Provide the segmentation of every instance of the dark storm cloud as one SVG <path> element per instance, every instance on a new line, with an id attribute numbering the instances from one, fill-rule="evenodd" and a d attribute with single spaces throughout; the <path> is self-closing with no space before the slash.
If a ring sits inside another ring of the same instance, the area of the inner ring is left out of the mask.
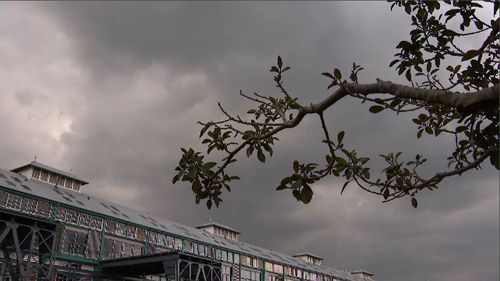
<path id="1" fill-rule="evenodd" d="M 276 92 L 268 69 L 279 53 L 292 68 L 285 78 L 291 92 L 304 101 L 318 101 L 325 97 L 327 83 L 319 73 L 338 67 L 347 70 L 353 61 L 367 68 L 361 74 L 361 81 L 372 82 L 376 77 L 397 81 L 394 71 L 387 69 L 397 42 L 407 36 L 409 19 L 400 13 L 390 12 L 387 3 L 375 2 L 288 3 L 170 2 L 122 2 L 92 3 L 78 2 L 5 5 L 8 11 L 0 14 L 0 59 L 13 62 L 0 67 L 0 72 L 11 75 L 0 87 L 7 95 L 2 96 L 0 116 L 4 120 L 2 126 L 7 133 L 2 139 L 2 153 L 8 165 L 30 160 L 35 151 L 41 151 L 42 160 L 74 171 L 90 180 L 89 193 L 183 223 L 194 225 L 205 222 L 209 216 L 243 231 L 243 240 L 290 254 L 302 251 L 313 251 L 324 257 L 326 264 L 342 269 L 362 267 L 374 272 L 377 280 L 471 280 L 498 280 L 498 174 L 492 168 L 445 182 L 439 191 L 422 195 L 419 208 L 415 211 L 406 200 L 383 204 L 376 198 L 352 187 L 340 197 L 339 189 L 342 183 L 333 178 L 316 185 L 313 202 L 306 206 L 297 203 L 289 193 L 273 191 L 281 177 L 290 173 L 290 162 L 295 159 L 313 161 L 326 150 L 320 146 L 321 131 L 314 117 L 306 119 L 302 127 L 282 135 L 274 157 L 262 166 L 244 158 L 234 172 L 240 174 L 244 180 L 235 184 L 231 193 L 225 194 L 223 207 L 209 212 L 204 206 L 197 206 L 188 186 L 171 186 L 173 171 L 179 157 L 179 147 L 199 146 L 196 121 L 220 118 L 216 101 L 221 101 L 231 112 L 240 113 L 250 104 L 242 101 L 237 92 L 257 91 L 269 95 Z M 361 153 L 374 157 L 380 153 L 403 150 L 410 157 L 422 151 L 432 160 L 441 160 L 449 148 L 449 142 L 427 138 L 416 143 L 410 116 L 394 118 L 392 114 L 371 114 L 358 101 L 343 101 L 326 115 L 333 131 L 347 130 L 346 142 Z M 431 171 L 445 169 L 444 163 L 431 161 Z M 33 125 L 29 116 L 35 120 L 45 119 L 42 126 Z M 29 73 L 24 81 L 11 73 Z M 18 90 L 19 81 L 33 86 Z M 23 29 L 11 32 L 21 22 L 25 23 Z M 29 139 L 29 144 L 21 144 L 20 139 Z M 37 52 L 28 52 L 37 45 Z"/>

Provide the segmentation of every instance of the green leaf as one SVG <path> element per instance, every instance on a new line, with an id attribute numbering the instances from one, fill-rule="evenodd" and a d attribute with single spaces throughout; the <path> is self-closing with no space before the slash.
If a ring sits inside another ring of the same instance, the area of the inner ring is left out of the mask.
<path id="1" fill-rule="evenodd" d="M 194 180 L 198 173 L 198 169 L 197 168 L 193 168 L 191 169 L 190 169 L 188 173 L 188 177 L 193 180 Z"/>
<path id="2" fill-rule="evenodd" d="M 412 197 L 411 202 L 412 206 L 415 208 L 419 207 L 418 206 L 418 202 L 416 198 L 414 197 Z"/>
<path id="3" fill-rule="evenodd" d="M 302 190 L 301 195 L 300 193 L 300 198 L 303 203 L 307 204 L 311 201 L 313 194 L 313 192 L 309 185 L 306 184 Z"/>
<path id="4" fill-rule="evenodd" d="M 348 181 L 344 183 L 342 188 L 340 194 L 342 194 L 350 182 L 351 181 Z"/>
<path id="5" fill-rule="evenodd" d="M 299 163 L 296 159 L 293 163 L 293 169 L 295 173 L 298 173 L 299 167 Z"/>
<path id="6" fill-rule="evenodd" d="M 363 169 L 362 174 L 365 179 L 369 179 L 370 177 L 369 169 Z"/>
<path id="7" fill-rule="evenodd" d="M 369 109 L 370 112 L 373 113 L 378 113 L 384 110 L 385 108 L 383 106 L 377 105 L 373 105 L 375 106 L 371 106 Z"/>
<path id="8" fill-rule="evenodd" d="M 199 138 L 201 138 L 206 131 L 206 130 L 213 124 L 209 123 L 205 125 L 200 132 Z"/>
<path id="9" fill-rule="evenodd" d="M 471 59 L 480 54 L 479 53 L 479 52 L 480 51 L 472 49 L 474 50 L 470 50 L 466 52 L 462 58 L 462 61 L 466 61 Z"/>
<path id="10" fill-rule="evenodd" d="M 202 170 L 205 171 L 211 170 L 215 165 L 216 167 L 216 162 L 208 162 L 206 163 L 202 166 Z"/>
<path id="11" fill-rule="evenodd" d="M 344 137 L 345 133 L 346 132 L 342 131 L 340 132 L 339 132 L 337 137 L 339 145 L 341 143 Z"/>
<path id="12" fill-rule="evenodd" d="M 387 200 L 390 194 L 389 188 L 385 188 L 383 194 L 384 199 Z"/>
<path id="13" fill-rule="evenodd" d="M 249 146 L 246 151 L 247 158 L 248 156 L 249 158 L 252 154 L 254 150 L 255 149 L 251 146 Z"/>
<path id="14" fill-rule="evenodd" d="M 342 75 L 339 69 L 335 68 L 334 70 L 334 74 L 335 78 L 337 78 L 339 81 L 342 77 Z"/>
<path id="15" fill-rule="evenodd" d="M 421 130 L 418 130 L 417 134 L 417 138 L 420 138 L 422 136 L 423 130 L 424 129 L 419 129 Z"/>
<path id="16" fill-rule="evenodd" d="M 265 161 L 265 156 L 262 150 L 260 148 L 257 153 L 257 156 L 258 160 L 264 163 Z"/>
<path id="17" fill-rule="evenodd" d="M 468 128 L 465 126 L 460 126 L 456 128 L 456 133 L 460 133 L 467 130 Z"/>
<path id="18" fill-rule="evenodd" d="M 405 74 L 407 80 L 410 81 L 412 80 L 411 75 L 411 71 L 412 70 L 408 69 Z"/>
<path id="19" fill-rule="evenodd" d="M 196 194 L 200 194 L 202 189 L 201 185 L 199 181 L 200 180 L 195 180 L 192 185 L 192 191 Z"/>
<path id="20" fill-rule="evenodd" d="M 207 200 L 206 204 L 208 209 L 211 209 L 212 205 L 212 201 L 210 199 L 208 200 Z"/>
<path id="21" fill-rule="evenodd" d="M 298 190 L 302 185 L 303 184 L 302 179 L 299 179 L 292 184 L 292 189 L 294 190 Z"/>
<path id="22" fill-rule="evenodd" d="M 500 170 L 499 163 L 499 156 L 498 152 L 494 153 L 490 156 L 490 161 L 493 166 L 498 170 Z"/>
<path id="23" fill-rule="evenodd" d="M 285 185 L 281 185 L 276 188 L 276 190 L 280 191 L 279 190 L 287 189 L 287 186 Z"/>
<path id="24" fill-rule="evenodd" d="M 281 56 L 278 56 L 277 60 L 277 64 L 280 69 L 282 66 L 282 60 Z"/>
<path id="25" fill-rule="evenodd" d="M 322 75 L 332 79 L 334 79 L 334 77 L 331 73 L 325 72 L 323 72 Z"/>
<path id="26" fill-rule="evenodd" d="M 400 60 L 396 59 L 392 61 L 389 66 L 391 67 L 399 61 Z"/>

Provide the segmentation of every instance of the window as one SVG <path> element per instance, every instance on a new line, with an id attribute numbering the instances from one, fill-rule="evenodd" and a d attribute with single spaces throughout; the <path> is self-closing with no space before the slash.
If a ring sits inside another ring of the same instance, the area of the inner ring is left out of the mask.
<path id="1" fill-rule="evenodd" d="M 74 181 L 73 185 L 73 189 L 76 191 L 80 191 L 80 182 L 76 181 Z"/>
<path id="2" fill-rule="evenodd" d="M 5 207 L 6 205 L 7 200 L 8 198 L 8 194 L 10 193 L 5 192 L 0 190 L 0 206 Z"/>
<path id="3" fill-rule="evenodd" d="M 52 209 L 52 205 L 48 203 L 40 201 L 38 203 L 37 214 L 41 216 L 42 217 L 48 218 L 50 216 Z"/>
<path id="4" fill-rule="evenodd" d="M 28 198 L 23 198 L 22 202 L 21 211 L 24 212 L 28 213 L 33 214 L 37 212 L 38 202 L 37 200 L 33 200 Z"/>
<path id="5" fill-rule="evenodd" d="M 66 179 L 65 183 L 65 187 L 69 189 L 72 189 L 73 183 L 73 181 L 69 179 Z"/>
<path id="6" fill-rule="evenodd" d="M 270 273 L 269 272 L 266 276 L 266 281 L 279 281 L 284 279 L 280 276 Z"/>
<path id="7" fill-rule="evenodd" d="M 103 227 L 103 219 L 95 216 L 91 216 L 90 221 L 90 228 L 96 230 L 101 231 Z"/>
<path id="8" fill-rule="evenodd" d="M 80 213 L 74 210 L 66 209 L 65 221 L 72 224 L 78 225 L 79 219 L 79 217 Z"/>
<path id="9" fill-rule="evenodd" d="M 251 263 L 251 261 L 249 257 L 242 255 L 240 257 L 241 264 L 244 265 L 248 266 L 252 266 Z"/>
<path id="10" fill-rule="evenodd" d="M 105 225 L 105 231 L 111 233 L 115 233 L 116 230 L 116 226 L 117 222 L 112 220 L 107 219 Z"/>
<path id="11" fill-rule="evenodd" d="M 193 252 L 193 245 L 191 241 L 187 240 L 183 240 L 183 250 L 191 253 Z"/>
<path id="12" fill-rule="evenodd" d="M 89 228 L 90 226 L 90 224 L 91 216 L 87 214 L 81 212 L 79 220 L 79 225 L 84 227 Z"/>
<path id="13" fill-rule="evenodd" d="M 175 238 L 175 249 L 178 250 L 182 250 L 183 242 L 182 244 L 182 239 L 178 238 Z"/>
<path id="14" fill-rule="evenodd" d="M 152 231 L 150 232 L 149 233 L 148 238 L 148 242 L 154 244 L 158 244 L 158 233 Z"/>
<path id="15" fill-rule="evenodd" d="M 40 175 L 40 169 L 36 168 L 34 168 L 33 171 L 32 178 L 39 179 Z"/>
<path id="16" fill-rule="evenodd" d="M 8 193 L 8 194 L 5 206 L 7 208 L 15 210 L 20 210 L 21 207 L 22 197 L 17 195 Z"/>
<path id="17" fill-rule="evenodd" d="M 167 236 L 166 239 L 166 246 L 173 249 L 174 248 L 174 244 L 175 238 L 171 236 Z"/>
<path id="18" fill-rule="evenodd" d="M 48 172 L 42 170 L 40 176 L 40 180 L 47 182 L 48 180 L 48 176 L 49 176 Z"/>
<path id="19" fill-rule="evenodd" d="M 105 237 L 104 239 L 103 252 L 102 250 L 103 259 L 121 258 L 130 256 L 141 255 L 144 249 L 140 243 L 129 241 L 117 238 Z"/>
<path id="20" fill-rule="evenodd" d="M 231 269 L 233 269 L 229 266 L 223 265 L 222 268 L 222 281 L 231 281 Z"/>
<path id="21" fill-rule="evenodd" d="M 220 260 L 222 259 L 222 254 L 220 249 L 215 249 L 215 259 Z"/>
<path id="22" fill-rule="evenodd" d="M 137 239 L 144 241 L 146 236 L 145 233 L 146 232 L 145 229 L 141 228 L 138 228 L 137 233 Z"/>
<path id="23" fill-rule="evenodd" d="M 283 274 L 283 267 L 282 265 L 274 264 L 273 267 L 273 272 L 281 274 Z"/>
<path id="24" fill-rule="evenodd" d="M 50 176 L 49 181 L 50 183 L 55 185 L 57 183 L 58 175 L 53 173 L 51 173 Z"/>
<path id="25" fill-rule="evenodd" d="M 63 240 L 62 251 L 69 254 L 72 254 L 80 256 L 85 256 L 85 252 L 87 244 L 87 232 L 74 231 L 74 230 L 67 229 L 64 231 Z"/>
<path id="26" fill-rule="evenodd" d="M 244 281 L 260 281 L 261 279 L 261 273 L 245 269 L 241 269 L 241 280 Z"/>

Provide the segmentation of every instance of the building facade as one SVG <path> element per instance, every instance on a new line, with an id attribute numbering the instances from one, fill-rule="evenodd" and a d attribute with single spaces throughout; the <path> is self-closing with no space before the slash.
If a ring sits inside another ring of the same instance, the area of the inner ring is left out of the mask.
<path id="1" fill-rule="evenodd" d="M 196 228 L 173 222 L 90 196 L 81 191 L 88 182 L 74 175 L 37 162 L 32 162 L 27 165 L 11 170 L 0 169 L 0 281 L 15 280 L 164 280 L 227 281 L 355 281 L 371 279 L 373 275 L 345 272 L 323 265 L 320 257 L 309 253 L 290 256 L 249 244 L 239 240 L 239 231 L 212 221 Z"/>

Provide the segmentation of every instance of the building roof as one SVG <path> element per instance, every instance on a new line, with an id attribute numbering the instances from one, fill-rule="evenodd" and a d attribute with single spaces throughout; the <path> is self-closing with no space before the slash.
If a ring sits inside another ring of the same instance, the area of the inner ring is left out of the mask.
<path id="1" fill-rule="evenodd" d="M 300 252 L 302 253 L 294 254 L 293 257 L 308 256 L 310 256 L 315 258 L 318 259 L 323 260 L 323 258 L 317 255 L 310 252 Z"/>
<path id="2" fill-rule="evenodd" d="M 30 166 L 39 168 L 51 172 L 62 175 L 69 178 L 76 180 L 82 183 L 83 184 L 88 184 L 89 182 L 85 180 L 84 180 L 77 176 L 68 172 L 63 171 L 52 167 L 42 163 L 35 161 L 33 161 L 30 163 L 22 166 L 11 170 L 13 172 L 17 172 L 22 170 Z"/>
<path id="3" fill-rule="evenodd" d="M 316 272 L 335 276 L 342 279 L 355 281 L 363 279 L 359 277 L 327 266 L 310 264 L 301 259 L 240 241 L 238 241 L 211 234 L 193 227 L 170 221 L 163 218 L 155 217 L 142 212 L 85 194 L 62 188 L 56 187 L 47 183 L 27 178 L 11 171 L 0 169 L 0 189 L 6 189 L 58 203 L 62 206 L 67 206 L 103 216 L 119 220 L 144 227 L 149 229 L 167 233 L 233 251 L 238 253 L 261 258 L 265 260 L 296 267 Z M 19 168 L 13 170 L 19 170 Z"/>
<path id="4" fill-rule="evenodd" d="M 358 269 L 358 270 L 351 271 L 351 274 L 365 274 L 370 276 L 374 276 L 374 274 L 368 271 L 362 269 Z"/>
<path id="5" fill-rule="evenodd" d="M 211 221 L 207 223 L 205 223 L 196 227 L 198 229 L 207 227 L 211 226 L 215 226 L 221 228 L 229 230 L 238 234 L 242 234 L 239 231 L 233 228 L 223 224 L 216 222 Z"/>

